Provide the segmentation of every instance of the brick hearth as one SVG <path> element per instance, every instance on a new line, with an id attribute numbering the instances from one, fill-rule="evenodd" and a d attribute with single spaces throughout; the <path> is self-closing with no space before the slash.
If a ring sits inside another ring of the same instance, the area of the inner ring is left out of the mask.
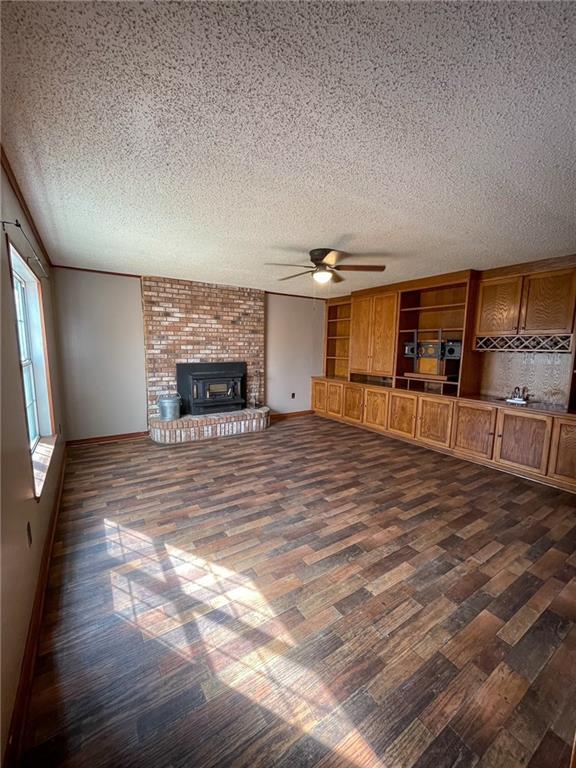
<path id="1" fill-rule="evenodd" d="M 250 408 L 237 411 L 215 414 L 210 416 L 200 415 L 188 415 L 172 421 L 164 421 L 154 418 L 150 419 L 150 436 L 156 443 L 175 444 L 262 431 L 269 426 L 269 417 L 270 409 L 266 407 Z"/>

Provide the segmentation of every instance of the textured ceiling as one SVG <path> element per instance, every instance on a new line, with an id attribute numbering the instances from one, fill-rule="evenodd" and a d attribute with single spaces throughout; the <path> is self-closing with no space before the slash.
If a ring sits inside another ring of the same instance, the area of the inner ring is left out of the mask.
<path id="1" fill-rule="evenodd" d="M 322 295 L 461 268 L 481 268 L 576 252 L 575 199 L 575 5 L 571 3 L 386 3 L 2 2 L 2 142 L 54 262 L 114 271 L 154 274 L 306 294 L 314 290 L 310 276 L 277 283 L 290 270 L 264 266 L 265 261 L 303 262 L 297 253 L 283 249 L 340 246 L 352 251 L 385 251 L 385 274 L 347 276 L 346 283 L 316 291 Z"/>

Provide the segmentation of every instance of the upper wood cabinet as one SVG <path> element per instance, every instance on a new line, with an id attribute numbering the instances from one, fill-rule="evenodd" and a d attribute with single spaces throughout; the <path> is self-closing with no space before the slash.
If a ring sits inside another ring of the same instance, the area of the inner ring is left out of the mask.
<path id="1" fill-rule="evenodd" d="M 326 409 L 327 385 L 325 381 L 319 380 L 312 380 L 312 409 L 316 411 L 325 411 Z"/>
<path id="2" fill-rule="evenodd" d="M 493 406 L 481 403 L 464 403 L 458 402 L 455 406 L 453 427 L 452 446 L 456 452 L 469 456 L 486 459 L 492 459 L 497 409 Z"/>
<path id="3" fill-rule="evenodd" d="M 386 390 L 380 388 L 378 389 L 365 389 L 364 422 L 367 426 L 379 429 L 386 429 L 387 425 L 388 398 L 389 394 Z"/>
<path id="4" fill-rule="evenodd" d="M 385 376 L 393 376 L 396 343 L 398 294 L 392 291 L 367 297 L 352 298 L 352 312 L 350 346 L 350 371 Z"/>
<path id="5" fill-rule="evenodd" d="M 574 316 L 574 306 L 576 295 L 576 270 L 556 270 L 554 271 L 530 274 L 524 277 L 523 286 L 523 297 L 520 318 L 520 333 L 537 335 L 542 334 L 553 334 L 572 333 Z"/>
<path id="6" fill-rule="evenodd" d="M 476 335 L 487 336 L 514 335 L 518 332 L 522 291 L 522 275 L 513 277 L 497 278 L 481 281 L 479 285 L 476 324 Z"/>
<path id="7" fill-rule="evenodd" d="M 519 410 L 512 410 L 500 409 L 497 418 L 497 431 L 494 458 L 496 462 L 516 468 L 532 471 L 539 474 L 546 474 L 550 443 L 550 439 L 552 428 L 552 417 L 533 413 L 523 413 Z"/>
<path id="8" fill-rule="evenodd" d="M 416 434 L 416 438 L 424 442 L 439 446 L 448 447 L 450 443 L 453 408 L 453 402 L 448 398 L 425 396 L 419 396 L 418 401 L 418 410 Z"/>
<path id="9" fill-rule="evenodd" d="M 548 475 L 557 479 L 572 483 L 576 483 L 576 420 L 557 417 L 555 416 L 552 435 Z"/>
<path id="10" fill-rule="evenodd" d="M 342 406 L 343 384 L 334 382 L 327 382 L 326 405 L 326 412 L 331 415 L 338 416 L 342 416 Z"/>
<path id="11" fill-rule="evenodd" d="M 363 418 L 364 396 L 364 387 L 352 384 L 343 384 L 343 405 L 342 414 L 344 418 L 357 422 L 362 422 Z"/>
<path id="12" fill-rule="evenodd" d="M 537 272 L 525 275 L 489 279 L 481 281 L 479 285 L 476 321 L 476 336 L 527 335 L 540 335 L 566 333 L 572 333 L 576 292 L 576 269 L 565 269 L 546 272 Z"/>
<path id="13" fill-rule="evenodd" d="M 416 429 L 417 407 L 417 403 L 418 399 L 417 395 L 392 391 L 389 395 L 388 426 L 388 430 L 403 436 L 410 437 L 414 437 Z"/>
<path id="14" fill-rule="evenodd" d="M 397 308 L 398 296 L 395 292 L 373 296 L 371 366 L 370 372 L 377 375 L 389 376 L 393 374 L 396 344 Z"/>
<path id="15" fill-rule="evenodd" d="M 352 298 L 352 305 L 351 323 L 350 340 L 350 370 L 355 371 L 366 372 L 369 370 L 372 309 L 373 304 L 372 297 L 364 298 Z"/>

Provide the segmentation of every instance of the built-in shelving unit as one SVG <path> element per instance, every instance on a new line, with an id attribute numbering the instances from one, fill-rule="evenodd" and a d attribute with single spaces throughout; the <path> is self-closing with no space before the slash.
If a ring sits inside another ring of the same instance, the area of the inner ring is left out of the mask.
<path id="1" fill-rule="evenodd" d="M 350 339 L 351 305 L 350 297 L 342 299 L 333 299 L 328 302 L 326 322 L 325 371 L 326 376 L 344 379 L 348 379 L 349 371 Z"/>
<path id="2" fill-rule="evenodd" d="M 401 291 L 395 381 L 395 388 L 449 395 L 457 395 L 459 391 L 462 347 L 466 315 L 467 281 L 411 290 Z"/>

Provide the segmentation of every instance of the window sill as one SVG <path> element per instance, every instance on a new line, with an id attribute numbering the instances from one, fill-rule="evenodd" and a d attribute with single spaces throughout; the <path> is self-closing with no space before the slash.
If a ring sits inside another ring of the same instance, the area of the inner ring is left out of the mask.
<path id="1" fill-rule="evenodd" d="M 32 460 L 34 479 L 34 494 L 37 500 L 40 498 L 56 444 L 57 436 L 54 435 L 40 438 L 32 454 Z"/>

